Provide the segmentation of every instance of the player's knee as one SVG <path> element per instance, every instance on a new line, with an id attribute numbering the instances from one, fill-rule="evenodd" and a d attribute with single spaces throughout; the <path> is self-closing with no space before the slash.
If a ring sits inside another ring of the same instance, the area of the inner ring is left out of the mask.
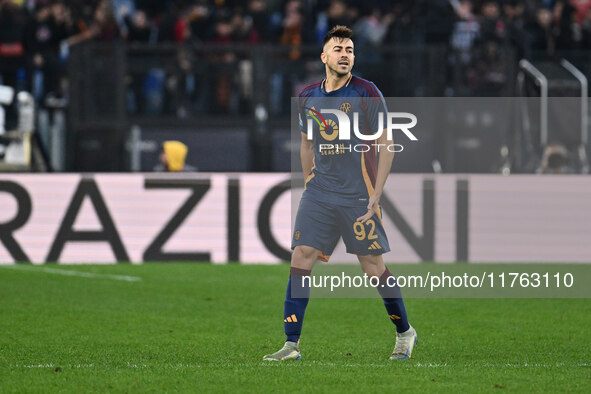
<path id="1" fill-rule="evenodd" d="M 295 247 L 293 252 L 292 259 L 292 266 L 295 265 L 305 264 L 308 265 L 314 263 L 318 255 L 318 250 L 312 247 L 301 245 Z"/>
<path id="2" fill-rule="evenodd" d="M 380 277 L 384 270 L 380 271 L 377 266 L 367 266 L 362 268 L 365 274 L 369 277 Z"/>
<path id="3" fill-rule="evenodd" d="M 359 256 L 359 260 L 361 264 L 362 269 L 366 275 L 370 276 L 376 276 L 378 277 L 382 275 L 385 269 L 381 256 L 373 256 L 369 255 L 367 256 Z"/>

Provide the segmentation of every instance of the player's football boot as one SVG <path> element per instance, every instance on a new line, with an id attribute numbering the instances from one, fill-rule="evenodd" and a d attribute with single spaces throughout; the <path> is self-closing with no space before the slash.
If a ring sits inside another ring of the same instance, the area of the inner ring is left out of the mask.
<path id="1" fill-rule="evenodd" d="M 280 361 L 293 360 L 297 360 L 301 359 L 301 356 L 299 348 L 299 344 L 296 342 L 287 341 L 283 347 L 283 348 L 273 354 L 265 355 L 262 360 L 271 361 Z"/>
<path id="2" fill-rule="evenodd" d="M 390 355 L 390 360 L 403 360 L 411 358 L 412 351 L 417 341 L 418 336 L 414 328 L 410 326 L 409 330 L 403 333 L 396 333 L 396 343 L 391 356 Z"/>

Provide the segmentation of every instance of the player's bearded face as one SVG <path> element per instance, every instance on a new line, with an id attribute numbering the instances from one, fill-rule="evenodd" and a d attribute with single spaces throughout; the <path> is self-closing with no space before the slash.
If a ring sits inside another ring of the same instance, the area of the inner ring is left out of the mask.
<path id="1" fill-rule="evenodd" d="M 348 75 L 351 71 L 354 64 L 354 59 L 355 59 L 353 43 L 350 39 L 345 39 L 333 38 L 324 46 L 324 50 L 322 55 L 322 59 L 329 69 L 331 71 L 341 76 Z"/>

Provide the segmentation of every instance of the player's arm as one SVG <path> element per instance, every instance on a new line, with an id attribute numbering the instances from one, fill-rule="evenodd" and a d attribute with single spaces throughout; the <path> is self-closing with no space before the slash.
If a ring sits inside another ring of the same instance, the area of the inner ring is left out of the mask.
<path id="1" fill-rule="evenodd" d="M 311 173 L 313 168 L 314 148 L 314 141 L 307 139 L 307 134 L 302 132 L 301 135 L 301 144 L 300 155 L 304 179 L 308 177 Z"/>
<path id="2" fill-rule="evenodd" d="M 387 179 L 390 173 L 394 156 L 394 152 L 387 149 L 387 147 L 393 145 L 393 139 L 388 139 L 387 133 L 387 129 L 384 129 L 382 135 L 377 139 L 379 146 L 383 148 L 379 151 L 379 156 L 377 173 L 374 196 L 377 196 L 377 203 L 379 203 L 379 200 L 382 194 L 383 189 Z"/>
<path id="3" fill-rule="evenodd" d="M 369 219 L 378 211 L 380 199 L 382 195 L 383 189 L 391 169 L 394 155 L 394 152 L 390 152 L 386 147 L 393 145 L 393 139 L 388 139 L 387 133 L 387 129 L 384 129 L 381 136 L 376 141 L 379 147 L 379 156 L 374 195 L 370 196 L 367 209 L 369 211 L 364 215 L 356 219 L 363 223 Z"/>

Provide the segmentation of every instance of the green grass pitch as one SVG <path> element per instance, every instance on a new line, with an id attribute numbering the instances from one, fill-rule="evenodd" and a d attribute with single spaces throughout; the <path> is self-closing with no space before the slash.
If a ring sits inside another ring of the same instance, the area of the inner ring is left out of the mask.
<path id="1" fill-rule="evenodd" d="M 406 301 L 411 321 L 419 333 L 419 341 L 410 361 L 394 362 L 388 360 L 394 341 L 394 330 L 379 299 L 312 299 L 308 308 L 301 344 L 303 360 L 289 363 L 263 363 L 262 356 L 278 349 L 284 342 L 282 316 L 284 292 L 289 267 L 161 263 L 144 265 L 44 266 L 49 269 L 93 273 L 87 277 L 60 275 L 30 266 L 20 269 L 0 267 L 0 392 L 210 392 L 229 391 L 268 392 L 309 391 L 332 392 L 383 392 L 387 391 L 440 392 L 464 391 L 473 392 L 591 392 L 591 302 L 586 299 L 410 299 Z M 137 281 L 118 280 L 106 275 L 126 275 L 141 278 Z"/>

